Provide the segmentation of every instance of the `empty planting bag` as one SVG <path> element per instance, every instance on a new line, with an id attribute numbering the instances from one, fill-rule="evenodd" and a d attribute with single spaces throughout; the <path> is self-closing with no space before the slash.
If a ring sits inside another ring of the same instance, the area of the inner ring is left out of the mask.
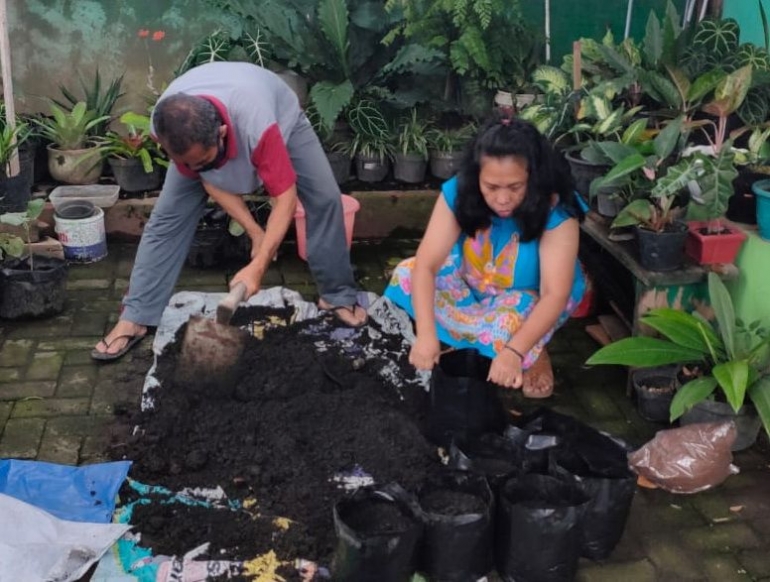
<path id="1" fill-rule="evenodd" d="M 334 582 L 408 582 L 417 568 L 418 550 L 422 535 L 422 526 L 419 507 L 415 498 L 395 483 L 380 487 L 362 487 L 335 505 L 333 511 L 334 524 L 338 540 L 332 567 Z"/>
<path id="2" fill-rule="evenodd" d="M 696 493 L 710 488 L 720 483 L 738 470 L 732 464 L 732 453 L 731 449 L 737 434 L 736 427 L 732 421 L 720 423 L 699 423 L 673 429 L 659 431 L 653 439 L 634 452 L 628 455 L 630 466 L 636 473 L 662 488 L 675 493 Z"/>
<path id="3" fill-rule="evenodd" d="M 495 560 L 498 573 L 504 582 L 567 582 L 573 580 L 577 569 L 581 539 L 581 523 L 588 499 L 572 482 L 545 475 L 530 474 L 509 478 L 501 487 L 497 510 L 495 540 Z"/>
<path id="4" fill-rule="evenodd" d="M 427 435 L 430 440 L 441 446 L 447 446 L 452 440 L 463 442 L 472 436 L 488 432 L 500 432 L 505 425 L 505 412 L 497 394 L 497 388 L 486 380 L 492 360 L 483 356 L 475 349 L 460 349 L 442 354 L 431 375 L 427 421 Z"/>
<path id="5" fill-rule="evenodd" d="M 589 500 L 587 504 L 581 530 L 581 556 L 594 560 L 601 560 L 609 557 L 622 536 L 636 489 L 636 475 L 629 469 L 625 451 L 620 446 L 607 438 L 607 446 L 618 449 L 622 455 L 618 462 L 591 465 L 577 452 L 564 448 L 553 450 L 551 457 L 551 470 L 553 474 L 573 477 L 579 489 Z"/>
<path id="6" fill-rule="evenodd" d="M 493 568 L 493 496 L 485 478 L 477 475 L 451 471 L 423 485 L 419 497 L 425 526 L 423 551 L 420 570 L 426 574 L 428 579 L 443 582 L 461 582 L 474 581 L 486 575 Z"/>

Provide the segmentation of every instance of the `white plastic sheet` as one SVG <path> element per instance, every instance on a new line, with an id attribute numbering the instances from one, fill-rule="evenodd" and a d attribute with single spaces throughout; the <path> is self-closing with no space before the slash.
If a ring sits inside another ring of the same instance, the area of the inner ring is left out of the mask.
<path id="1" fill-rule="evenodd" d="M 70 582 L 80 578 L 130 526 L 119 524 L 105 524 L 76 522 L 61 520 L 42 510 L 4 494 L 0 494 L 0 571 L 0 582 Z"/>

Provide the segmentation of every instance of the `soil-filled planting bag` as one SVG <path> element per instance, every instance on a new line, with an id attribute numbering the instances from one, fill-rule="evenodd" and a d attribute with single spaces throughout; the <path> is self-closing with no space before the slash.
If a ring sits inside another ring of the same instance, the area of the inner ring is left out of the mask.
<path id="1" fill-rule="evenodd" d="M 431 376 L 428 413 L 427 418 L 427 435 L 430 440 L 441 446 L 446 446 L 452 441 L 463 442 L 472 436 L 488 432 L 500 432 L 505 425 L 505 413 L 494 385 L 486 380 L 491 363 L 490 359 L 480 355 L 478 351 L 471 349 L 462 349 L 448 352 L 442 355 Z"/>
<path id="2" fill-rule="evenodd" d="M 501 485 L 496 515 L 495 546 L 495 560 L 498 573 L 504 582 L 565 582 L 573 580 L 577 569 L 581 539 L 581 524 L 588 499 L 573 482 L 565 481 L 546 475 L 530 474 L 508 479 Z"/>
<path id="3" fill-rule="evenodd" d="M 425 525 L 424 540 L 420 570 L 426 574 L 429 580 L 441 582 L 461 582 L 474 581 L 486 575 L 493 568 L 493 496 L 485 478 L 477 475 L 451 471 L 425 484 L 418 495 Z"/>
<path id="4" fill-rule="evenodd" d="M 390 484 L 382 487 L 362 487 L 335 505 L 333 515 L 338 541 L 333 561 L 332 569 L 335 582 L 408 582 L 416 570 L 423 525 L 419 516 L 420 512 L 416 499 L 397 485 Z"/>
<path id="5" fill-rule="evenodd" d="M 28 259 L 7 261 L 0 270 L 0 318 L 9 319 L 17 319 L 48 316 L 60 313 L 64 309 L 68 268 L 64 260 L 46 257 L 36 256 L 33 261 L 34 270 L 30 270 Z"/>
<path id="6" fill-rule="evenodd" d="M 449 455 L 447 466 L 451 469 L 468 472 L 485 477 L 495 495 L 500 483 L 513 473 L 518 474 L 522 472 L 522 466 L 518 451 L 507 441 L 502 436 L 493 434 L 485 434 L 468 440 L 461 445 L 453 443 L 449 446 Z"/>
<path id="7" fill-rule="evenodd" d="M 552 473 L 559 475 L 568 475 L 574 477 L 578 487 L 589 499 L 582 527 L 581 556 L 594 560 L 602 560 L 609 556 L 622 536 L 636 489 L 636 477 L 629 467 L 624 454 L 622 463 L 590 466 L 576 451 L 557 449 L 551 454 Z M 622 448 L 608 439 L 608 446 Z"/>

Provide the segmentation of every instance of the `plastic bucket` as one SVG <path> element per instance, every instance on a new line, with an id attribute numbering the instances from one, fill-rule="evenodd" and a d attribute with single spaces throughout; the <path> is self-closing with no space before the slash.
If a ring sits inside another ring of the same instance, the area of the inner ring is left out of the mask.
<path id="1" fill-rule="evenodd" d="M 103 209 L 96 206 L 92 214 L 83 218 L 68 218 L 55 214 L 55 231 L 59 240 L 63 246 L 65 259 L 72 262 L 83 263 L 97 262 L 107 256 L 107 249 Z"/>
<path id="2" fill-rule="evenodd" d="M 755 182 L 752 186 L 752 190 L 756 197 L 756 215 L 759 234 L 762 239 L 770 241 L 770 180 L 766 179 Z"/>
<path id="3" fill-rule="evenodd" d="M 355 215 L 360 207 L 360 202 L 350 195 L 341 195 L 343 207 L 346 241 L 348 248 L 351 246 L 355 220 Z M 304 208 L 299 200 L 298 202 L 294 217 L 297 240 L 297 249 L 299 257 L 304 260 L 307 260 L 306 246 L 307 242 L 306 237 L 306 217 Z"/>

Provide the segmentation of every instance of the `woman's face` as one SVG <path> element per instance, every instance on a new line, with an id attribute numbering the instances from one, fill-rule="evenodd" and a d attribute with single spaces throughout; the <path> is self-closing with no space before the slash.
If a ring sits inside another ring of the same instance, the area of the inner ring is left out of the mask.
<path id="1" fill-rule="evenodd" d="M 501 217 L 509 217 L 522 202 L 526 194 L 528 179 L 528 171 L 526 161 L 519 157 L 499 157 L 482 156 L 480 162 L 479 184 L 481 192 L 487 205 L 491 208 L 494 213 Z"/>

